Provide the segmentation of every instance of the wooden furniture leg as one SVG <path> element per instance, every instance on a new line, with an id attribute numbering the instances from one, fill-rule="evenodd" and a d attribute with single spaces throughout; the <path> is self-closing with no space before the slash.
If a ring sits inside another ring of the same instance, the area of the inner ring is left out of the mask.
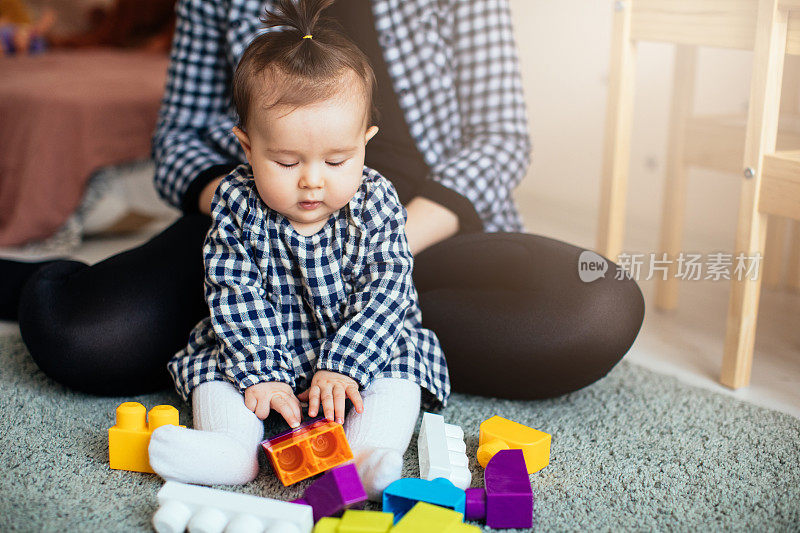
<path id="1" fill-rule="evenodd" d="M 624 227 L 627 180 L 629 165 L 636 50 L 635 43 L 630 39 L 631 19 L 630 9 L 625 2 L 617 2 L 613 21 L 611 59 L 609 74 L 606 123 L 604 141 L 604 154 L 597 243 L 597 251 L 614 262 L 621 251 Z"/>
<path id="2" fill-rule="evenodd" d="M 744 162 L 745 169 L 752 169 L 742 178 L 742 182 L 735 250 L 748 256 L 763 254 L 766 237 L 766 223 L 767 215 L 759 211 L 758 206 L 763 158 L 775 150 L 779 112 L 782 74 L 786 43 L 787 13 L 779 9 L 777 0 L 761 0 L 759 3 Z M 761 277 L 753 280 L 746 276 L 740 280 L 732 276 L 732 287 L 729 306 L 721 379 L 722 384 L 735 389 L 749 384 L 752 363 Z"/>
<path id="3" fill-rule="evenodd" d="M 791 226 L 791 243 L 788 261 L 787 284 L 792 290 L 800 291 L 800 221 L 793 220 Z"/>
<path id="4" fill-rule="evenodd" d="M 681 250 L 685 213 L 688 166 L 685 155 L 686 137 L 686 128 L 691 115 L 694 95 L 697 48 L 689 45 L 677 45 L 675 54 L 673 99 L 670 116 L 662 214 L 659 252 L 666 253 L 669 261 L 666 279 L 656 278 L 656 307 L 665 310 L 674 309 L 677 304 L 679 280 L 676 276 L 677 265 L 676 260 Z"/>
<path id="5" fill-rule="evenodd" d="M 783 269 L 785 256 L 784 252 L 786 240 L 786 234 L 790 227 L 789 220 L 784 217 L 770 216 L 768 219 L 768 224 L 762 272 L 764 285 L 769 288 L 776 288 L 781 284 L 783 277 Z"/>

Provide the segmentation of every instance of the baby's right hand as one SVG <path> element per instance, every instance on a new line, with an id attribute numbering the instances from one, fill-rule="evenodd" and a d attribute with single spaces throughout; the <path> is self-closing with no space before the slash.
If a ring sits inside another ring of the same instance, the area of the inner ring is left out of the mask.
<path id="1" fill-rule="evenodd" d="M 299 401 L 288 384 L 281 382 L 262 382 L 245 389 L 244 399 L 246 407 L 255 413 L 258 418 L 263 420 L 269 415 L 270 409 L 274 409 L 282 415 L 291 428 L 296 428 L 300 424 L 302 417 Z"/>

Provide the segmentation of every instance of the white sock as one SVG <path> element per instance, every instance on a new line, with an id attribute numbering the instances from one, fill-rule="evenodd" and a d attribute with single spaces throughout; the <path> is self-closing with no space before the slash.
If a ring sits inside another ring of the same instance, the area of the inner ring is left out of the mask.
<path id="1" fill-rule="evenodd" d="M 195 429 L 180 428 L 176 426 L 162 426 L 153 431 L 149 447 L 150 464 L 154 471 L 166 480 L 207 485 L 217 484 L 228 485 L 244 484 L 254 479 L 258 473 L 258 447 L 264 436 L 264 422 L 245 406 L 242 394 L 229 382 L 215 381 L 201 384 L 192 391 L 192 403 Z"/>
<path id="2" fill-rule="evenodd" d="M 384 489 L 391 483 L 400 478 L 403 462 L 403 456 L 409 444 L 420 411 L 420 387 L 415 383 L 404 379 L 383 378 L 377 379 L 361 392 L 364 405 L 363 413 L 358 414 L 352 407 L 343 426 L 353 453 L 358 472 L 368 496 L 372 500 L 379 500 Z"/>

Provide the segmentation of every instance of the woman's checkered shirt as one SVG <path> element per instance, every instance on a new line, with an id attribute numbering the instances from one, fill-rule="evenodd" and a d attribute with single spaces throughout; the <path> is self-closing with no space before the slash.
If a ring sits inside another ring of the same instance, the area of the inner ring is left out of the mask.
<path id="1" fill-rule="evenodd" d="M 431 170 L 429 178 L 469 199 L 484 223 L 484 231 L 520 231 L 523 227 L 511 193 L 527 172 L 530 144 L 519 66 L 507 0 L 371 0 L 378 37 L 399 103 L 414 141 Z M 178 16 L 166 86 L 152 152 L 157 163 L 155 185 L 164 199 L 179 207 L 191 182 L 203 171 L 217 165 L 246 161 L 243 152 L 230 129 L 238 122 L 230 103 L 231 76 L 247 44 L 260 29 L 259 17 L 273 1 L 249 0 L 178 0 Z"/>
<path id="2" fill-rule="evenodd" d="M 320 232 L 307 237 L 297 233 L 287 218 L 266 206 L 257 194 L 250 166 L 242 165 L 223 180 L 214 199 L 211 226 L 204 245 L 206 272 L 205 292 L 211 315 L 193 329 L 187 347 L 174 356 L 167 366 L 182 397 L 187 400 L 193 388 L 206 381 L 229 380 L 243 392 L 249 386 L 266 381 L 288 382 L 298 393 L 307 388 L 316 370 L 328 370 L 348 375 L 363 387 L 379 376 L 412 380 L 431 394 L 426 396 L 433 407 L 445 404 L 450 388 L 445 359 L 435 333 L 421 326 L 421 314 L 412 278 L 413 261 L 404 232 L 405 212 L 392 185 L 375 171 L 365 167 L 361 185 L 350 203 L 332 215 Z"/>

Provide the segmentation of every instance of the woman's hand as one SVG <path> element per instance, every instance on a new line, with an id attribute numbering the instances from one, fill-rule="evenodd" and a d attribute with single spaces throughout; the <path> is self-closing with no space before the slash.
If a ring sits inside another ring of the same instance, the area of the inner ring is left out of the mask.
<path id="1" fill-rule="evenodd" d="M 359 392 L 359 387 L 357 382 L 348 376 L 331 371 L 319 370 L 314 375 L 309 389 L 299 394 L 297 399 L 309 402 L 308 414 L 312 417 L 317 415 L 321 404 L 326 418 L 340 424 L 344 423 L 345 411 L 345 399 L 349 398 L 352 402 L 355 410 L 360 414 L 363 410 L 363 402 Z"/>
<path id="2" fill-rule="evenodd" d="M 410 249 L 414 256 L 426 248 L 457 234 L 459 227 L 458 216 L 447 208 L 429 199 L 422 197 L 414 197 L 406 206 L 407 216 L 406 233 Z"/>

